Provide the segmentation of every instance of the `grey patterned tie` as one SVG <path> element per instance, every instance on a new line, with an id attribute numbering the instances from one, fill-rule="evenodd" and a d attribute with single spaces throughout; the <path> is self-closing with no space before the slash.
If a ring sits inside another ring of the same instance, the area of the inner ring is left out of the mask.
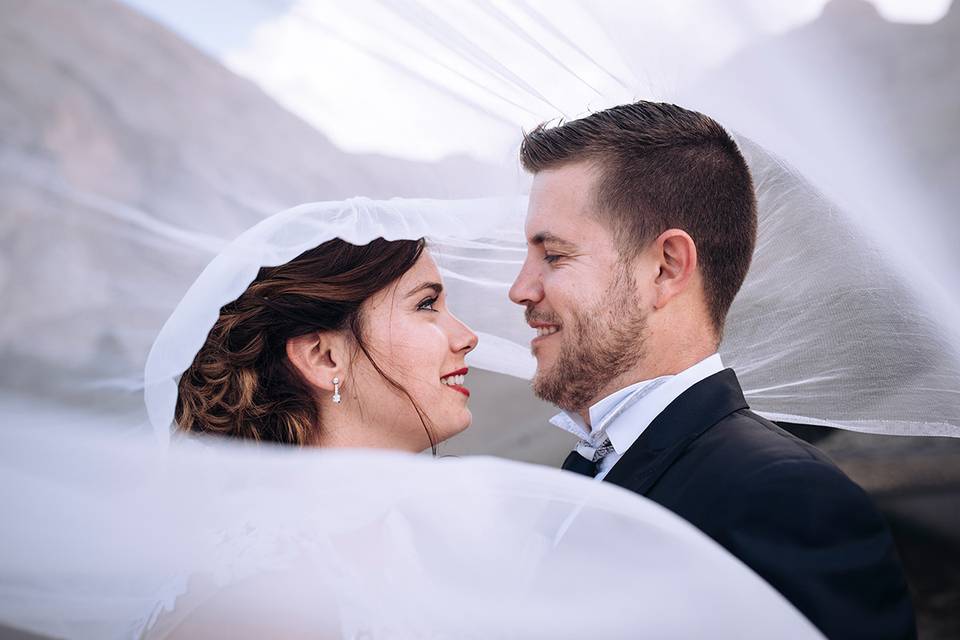
<path id="1" fill-rule="evenodd" d="M 578 447 L 593 449 L 592 458 L 587 458 L 576 449 L 569 454 L 563 464 L 562 469 L 571 471 L 592 477 L 596 477 L 598 461 L 615 450 L 609 438 L 605 436 L 606 428 L 624 412 L 669 380 L 673 376 L 664 376 L 653 380 L 641 388 L 634 391 L 624 399 L 605 416 L 601 424 L 597 425 L 597 429 L 592 435 L 594 440 L 580 440 Z M 594 446 L 593 442 L 602 437 L 604 438 L 598 446 Z"/>
<path id="2" fill-rule="evenodd" d="M 595 450 L 591 461 L 595 464 L 599 462 L 605 456 L 614 451 L 614 449 L 609 438 L 606 438 L 596 450 Z"/>
<path id="3" fill-rule="evenodd" d="M 605 456 L 615 450 L 611 444 L 609 438 L 606 438 L 600 446 L 595 449 L 592 457 L 588 459 L 582 455 L 579 451 L 575 450 L 570 453 L 562 465 L 562 469 L 591 477 L 595 477 L 598 471 L 597 466 L 598 462 Z M 589 442 L 581 441 L 583 445 L 590 446 Z"/>

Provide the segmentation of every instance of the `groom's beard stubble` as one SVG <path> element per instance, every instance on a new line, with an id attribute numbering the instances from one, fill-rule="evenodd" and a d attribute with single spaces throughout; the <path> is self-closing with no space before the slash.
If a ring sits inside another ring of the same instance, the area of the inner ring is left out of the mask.
<path id="1" fill-rule="evenodd" d="M 533 381 L 533 392 L 540 398 L 570 412 L 581 412 L 598 399 L 598 395 L 610 381 L 636 365 L 645 355 L 647 317 L 636 300 L 634 283 L 624 272 L 616 276 L 599 303 L 594 308 L 573 310 L 570 321 L 564 324 L 559 334 L 561 341 L 558 354 L 550 369 L 539 369 Z M 528 316 L 552 322 L 557 319 L 548 319 L 528 310 Z"/>

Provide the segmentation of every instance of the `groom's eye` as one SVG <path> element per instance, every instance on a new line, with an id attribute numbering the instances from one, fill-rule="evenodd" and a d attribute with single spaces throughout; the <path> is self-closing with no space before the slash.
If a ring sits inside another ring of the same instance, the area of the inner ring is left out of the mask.
<path id="1" fill-rule="evenodd" d="M 557 260 L 562 257 L 562 256 L 555 254 L 545 254 L 543 258 L 545 262 L 552 264 L 553 263 Z"/>

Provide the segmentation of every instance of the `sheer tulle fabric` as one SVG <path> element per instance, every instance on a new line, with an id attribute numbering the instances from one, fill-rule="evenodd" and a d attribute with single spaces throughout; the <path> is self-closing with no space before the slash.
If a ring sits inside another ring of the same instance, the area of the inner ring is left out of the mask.
<path id="1" fill-rule="evenodd" d="M 471 638 L 552 638 L 582 635 L 619 638 L 639 628 L 662 638 L 818 638 L 816 630 L 767 584 L 695 528 L 659 506 L 612 486 L 542 467 L 490 458 L 436 460 L 403 453 L 291 449 L 179 441 L 161 450 L 148 434 L 119 440 L 114 431 L 61 429 L 41 432 L 11 428 L 0 432 L 0 482 L 18 491 L 3 498 L 11 517 L 0 531 L 1 547 L 19 552 L 0 556 L 0 622 L 36 633 L 84 638 L 154 637 L 282 637 Z"/>
<path id="2" fill-rule="evenodd" d="M 261 266 L 281 263 L 328 239 L 428 238 L 449 290 L 451 308 L 481 335 L 469 364 L 527 379 L 534 371 L 521 312 L 505 295 L 524 255 L 523 198 L 467 201 L 365 199 L 309 204 L 276 215 L 237 237 L 285 199 L 268 180 L 245 189 L 255 170 L 222 180 L 221 163 L 235 151 L 206 155 L 180 144 L 172 128 L 171 157 L 188 159 L 221 207 L 214 216 L 187 193 L 144 201 L 84 183 L 82 171 L 59 172 L 21 150 L 5 147 L 0 183 L 7 206 L 42 233 L 4 242 L 3 279 L 8 309 L 0 328 L 12 384 L 0 390 L 3 424 L 0 435 L 0 625 L 57 637 L 237 636 L 245 629 L 265 629 L 261 636 L 298 634 L 388 637 L 636 637 L 814 637 L 818 634 L 779 595 L 695 529 L 641 497 L 553 470 L 496 460 L 425 460 L 400 454 L 257 449 L 211 442 L 169 441 L 178 375 L 188 366 L 223 305 L 241 293 Z M 889 245 L 907 214 L 848 208 L 864 190 L 840 170 L 869 153 L 855 144 L 816 154 L 818 175 L 841 175 L 828 196 L 745 136 L 753 136 L 790 159 L 817 121 L 778 107 L 765 113 L 755 104 L 690 90 L 681 99 L 666 88 L 695 86 L 684 63 L 705 61 L 715 15 L 709 10 L 677 23 L 648 5 L 640 15 L 617 3 L 509 3 L 337 4 L 313 12 L 298 3 L 287 18 L 334 34 L 410 81 L 394 96 L 465 132 L 474 122 L 448 106 L 466 102 L 471 116 L 517 141 L 521 126 L 647 96 L 700 106 L 746 135 L 739 139 L 753 171 L 760 202 L 759 238 L 751 272 L 730 313 L 721 350 L 725 363 L 736 368 L 752 407 L 772 418 L 887 434 L 960 435 L 960 315 L 949 273 L 919 269 Z M 862 89 L 850 78 L 846 95 L 817 93 L 816 70 L 801 55 L 775 62 L 795 90 L 845 104 Z M 124 109 L 125 125 L 155 134 L 164 123 L 160 110 Z M 868 171 L 867 189 L 889 194 L 904 183 Z M 258 55 L 232 62 L 252 75 L 278 57 Z M 330 99 L 343 108 L 365 101 L 344 83 Z M 733 4 L 740 26 L 758 24 L 751 4 Z M 524 190 L 511 153 L 506 182 Z M 375 109 L 387 110 L 379 84 Z M 855 123 L 841 119 L 830 137 Z"/>
<path id="3" fill-rule="evenodd" d="M 960 393 L 960 350 L 956 329 L 947 323 L 954 302 L 911 289 L 904 273 L 884 255 L 844 212 L 776 158 L 747 140 L 740 138 L 756 181 L 759 204 L 759 230 L 753 265 L 729 315 L 721 351 L 725 363 L 737 371 L 752 408 L 773 419 L 888 434 L 960 436 Z M 451 308 L 481 336 L 478 348 L 467 357 L 470 365 L 529 379 L 536 367 L 527 347 L 533 332 L 523 323 L 521 310 L 506 295 L 525 253 L 523 198 L 456 201 L 418 200 L 375 201 L 361 198 L 341 202 L 306 204 L 275 215 L 242 234 L 213 260 L 187 293 L 161 331 L 147 359 L 145 378 L 147 406 L 157 437 L 166 440 L 172 421 L 178 375 L 190 365 L 223 304 L 238 297 L 262 266 L 285 263 L 306 250 L 336 236 L 360 245 L 380 236 L 389 239 L 427 237 L 445 280 Z"/>
<path id="4" fill-rule="evenodd" d="M 428 461 L 395 454 L 252 450 L 220 443 L 169 442 L 177 376 L 188 366 L 224 304 L 240 295 L 261 266 L 280 264 L 334 236 L 361 244 L 373 238 L 428 238 L 449 290 L 451 306 L 482 338 L 469 364 L 528 378 L 534 366 L 524 344 L 529 332 L 505 293 L 523 257 L 523 198 L 454 201 L 357 199 L 304 205 L 272 216 L 226 245 L 186 293 L 152 345 L 145 367 L 146 404 L 154 433 L 104 430 L 93 417 L 27 405 L 3 432 L 4 511 L 19 515 L 3 533 L 3 547 L 19 552 L 2 556 L 2 624 L 41 633 L 79 637 L 123 637 L 146 632 L 157 638 L 251 631 L 385 637 L 557 637 L 571 632 L 615 636 L 645 625 L 658 637 L 817 637 L 808 622 L 741 564 L 684 522 L 640 497 L 552 470 L 493 460 Z M 916 296 L 843 212 L 769 154 L 741 139 L 756 178 L 760 204 L 760 235 L 753 268 L 730 316 L 722 350 L 726 362 L 739 371 L 752 405 L 772 417 L 877 432 L 957 435 L 954 341 L 930 300 Z M 584 602 L 584 588 L 605 605 L 599 618 Z"/>

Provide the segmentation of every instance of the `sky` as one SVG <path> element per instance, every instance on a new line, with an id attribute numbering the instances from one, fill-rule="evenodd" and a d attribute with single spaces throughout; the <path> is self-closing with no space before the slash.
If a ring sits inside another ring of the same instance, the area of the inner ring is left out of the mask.
<path id="1" fill-rule="evenodd" d="M 278 102 L 312 124 L 346 151 L 380 153 L 426 161 L 461 153 L 494 162 L 513 157 L 520 132 L 552 117 L 575 117 L 595 109 L 640 98 L 670 99 L 689 81 L 755 40 L 788 30 L 816 18 L 826 0 L 743 0 L 718 4 L 710 0 L 674 0 L 670 2 L 611 0 L 589 3 L 590 13 L 571 0 L 495 0 L 485 3 L 443 0 L 162 0 L 124 0 L 128 4 L 164 24 L 241 75 L 254 81 Z M 873 4 L 887 20 L 924 23 L 940 19 L 951 0 L 874 0 Z"/>

